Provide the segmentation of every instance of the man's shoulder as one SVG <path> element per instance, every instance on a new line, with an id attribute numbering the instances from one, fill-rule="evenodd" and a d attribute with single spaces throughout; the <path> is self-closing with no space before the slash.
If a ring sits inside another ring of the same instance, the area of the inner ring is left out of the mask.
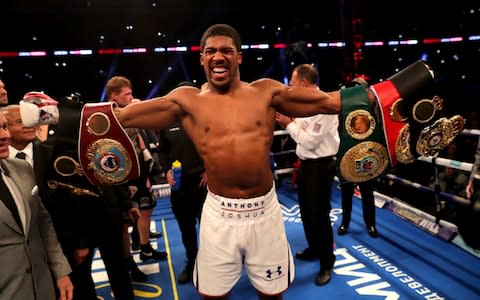
<path id="1" fill-rule="evenodd" d="M 28 178 L 33 178 L 33 170 L 29 163 L 25 160 L 13 158 L 6 158 L 1 160 L 1 166 L 6 172 L 11 177 L 15 177 L 16 179 L 20 179 L 21 177 L 22 182 L 26 184 Z"/>
<path id="2" fill-rule="evenodd" d="M 30 167 L 30 165 L 24 160 L 12 158 L 6 158 L 2 160 L 2 167 L 3 167 L 7 168 L 12 171 L 17 171 L 17 169 L 21 170 L 23 169 L 27 169 L 27 171 Z"/>
<path id="3" fill-rule="evenodd" d="M 268 87 L 284 87 L 286 86 L 282 83 L 274 79 L 268 78 L 261 78 L 259 79 L 254 81 L 250 83 L 244 83 L 254 87 L 263 87 L 261 88 Z"/>

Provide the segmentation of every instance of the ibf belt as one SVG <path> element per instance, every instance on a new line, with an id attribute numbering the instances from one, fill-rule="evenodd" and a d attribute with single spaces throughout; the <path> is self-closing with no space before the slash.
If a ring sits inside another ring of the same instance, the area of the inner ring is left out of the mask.
<path id="1" fill-rule="evenodd" d="M 384 140 L 381 127 L 372 112 L 369 102 L 367 91 L 363 86 L 340 89 L 342 105 L 342 112 L 339 124 L 340 142 L 339 150 L 337 154 L 338 160 L 339 178 L 345 180 L 352 182 L 364 182 L 379 176 L 388 167 L 389 159 Z"/>
<path id="2" fill-rule="evenodd" d="M 119 184 L 131 179 L 138 178 L 140 173 L 139 164 L 138 159 L 133 144 L 120 124 L 113 111 L 113 103 L 103 103 L 87 104 L 82 108 L 78 148 L 80 164 L 85 175 L 92 184 L 96 186 Z"/>
<path id="3" fill-rule="evenodd" d="M 396 152 L 395 146 L 399 133 L 406 123 L 406 118 L 403 109 L 401 96 L 392 82 L 387 80 L 373 85 L 372 84 L 371 89 L 375 96 L 380 107 L 380 113 L 383 126 L 383 132 L 387 147 L 389 159 L 392 166 L 396 165 L 398 161 L 395 154 Z"/>

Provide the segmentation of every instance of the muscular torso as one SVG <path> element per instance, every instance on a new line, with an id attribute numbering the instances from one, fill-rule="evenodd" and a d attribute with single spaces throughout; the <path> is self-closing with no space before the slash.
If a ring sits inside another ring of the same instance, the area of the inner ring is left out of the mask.
<path id="1" fill-rule="evenodd" d="M 117 112 L 117 118 L 124 127 L 161 129 L 169 126 L 179 120 L 195 145 L 204 162 L 208 177 L 208 187 L 214 193 L 229 198 L 248 198 L 263 195 L 271 189 L 273 180 L 269 156 L 275 122 L 275 114 L 276 110 L 287 115 L 300 117 L 323 113 L 338 113 L 340 106 L 339 92 L 330 95 L 318 90 L 295 88 L 289 88 L 281 82 L 269 79 L 260 79 L 250 84 L 236 80 L 229 86 L 227 93 L 209 86 L 204 91 L 191 87 L 180 87 L 162 97 L 130 105 L 124 109 Z"/>
<path id="2" fill-rule="evenodd" d="M 191 138 L 203 160 L 207 171 L 209 188 L 213 193 L 230 198 L 249 198 L 265 194 L 271 189 L 273 180 L 269 162 L 269 156 L 275 122 L 274 117 L 275 112 L 270 106 L 272 97 L 247 84 L 242 84 L 241 87 L 227 94 L 218 94 L 207 91 L 199 94 L 189 101 L 183 101 L 179 102 L 186 114 L 181 121 L 187 133 Z"/>

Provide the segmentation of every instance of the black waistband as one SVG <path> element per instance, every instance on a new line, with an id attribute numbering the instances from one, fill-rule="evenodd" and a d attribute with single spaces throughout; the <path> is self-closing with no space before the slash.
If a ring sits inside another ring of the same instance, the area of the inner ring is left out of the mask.
<path id="1" fill-rule="evenodd" d="M 307 163 L 312 162 L 310 163 L 317 162 L 323 162 L 330 161 L 334 159 L 335 159 L 335 155 L 331 155 L 333 156 L 319 157 L 321 158 L 309 159 L 301 160 L 302 163 Z"/>

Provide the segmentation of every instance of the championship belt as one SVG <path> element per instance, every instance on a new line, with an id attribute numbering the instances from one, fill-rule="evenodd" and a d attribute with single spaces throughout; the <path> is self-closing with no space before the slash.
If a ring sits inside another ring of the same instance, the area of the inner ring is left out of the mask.
<path id="1" fill-rule="evenodd" d="M 358 86 L 354 87 L 341 89 L 342 115 L 339 123 L 340 143 L 339 150 L 337 154 L 339 167 L 339 178 L 345 180 L 352 182 L 364 182 L 379 176 L 387 167 L 389 163 L 388 155 L 381 128 L 374 116 L 370 105 L 367 92 L 364 86 Z"/>
<path id="2" fill-rule="evenodd" d="M 406 119 L 404 112 L 402 99 L 396 88 L 391 81 L 386 81 L 378 83 L 371 86 L 371 90 L 374 94 L 380 106 L 380 114 L 382 122 L 382 125 L 388 152 L 389 160 L 392 166 L 396 165 L 398 162 L 396 155 L 395 146 L 400 132 L 406 123 Z"/>
<path id="3" fill-rule="evenodd" d="M 135 150 L 134 146 L 116 117 L 113 111 L 113 102 L 104 103 L 86 104 L 83 108 L 81 114 L 78 149 L 80 162 L 83 172 L 90 182 L 96 186 L 119 184 L 131 179 L 138 178 L 140 174 L 139 162 Z"/>
<path id="4" fill-rule="evenodd" d="M 411 138 L 410 135 L 409 124 L 405 124 L 401 129 L 395 142 L 395 157 L 400 163 L 406 164 L 413 163 L 416 159 L 416 157 L 411 150 L 410 143 Z"/>
<path id="5" fill-rule="evenodd" d="M 450 144 L 457 135 L 462 132 L 464 128 L 465 120 L 462 116 L 456 115 L 448 119 L 444 117 L 439 119 L 430 126 L 424 128 L 420 134 L 416 144 L 416 150 L 419 155 L 433 155 L 439 152 L 445 147 Z"/>
<path id="6" fill-rule="evenodd" d="M 79 163 L 78 146 L 79 137 L 78 127 L 79 129 L 81 111 L 83 106 L 82 102 L 64 98 L 58 103 L 59 117 L 58 124 L 49 124 L 49 137 L 43 144 L 54 149 L 51 158 L 49 158 L 48 167 L 45 178 L 48 186 L 51 190 L 55 190 L 59 189 L 68 191 L 72 194 L 77 195 L 98 197 L 99 193 L 97 187 L 92 184 L 84 175 L 83 171 Z"/>
<path id="7" fill-rule="evenodd" d="M 410 142 L 411 135 L 409 123 L 414 120 L 421 123 L 428 122 L 433 118 L 435 111 L 441 109 L 441 99 L 437 97 L 432 100 L 424 99 L 417 101 L 412 101 L 411 97 L 420 90 L 424 88 L 433 82 L 433 73 L 426 64 L 419 60 L 389 78 L 385 81 L 372 85 L 370 89 L 375 96 L 380 108 L 380 114 L 382 122 L 383 131 L 388 151 L 389 159 L 392 166 L 396 165 L 399 162 L 406 163 L 410 163 L 414 161 L 416 157 L 411 151 Z"/>

